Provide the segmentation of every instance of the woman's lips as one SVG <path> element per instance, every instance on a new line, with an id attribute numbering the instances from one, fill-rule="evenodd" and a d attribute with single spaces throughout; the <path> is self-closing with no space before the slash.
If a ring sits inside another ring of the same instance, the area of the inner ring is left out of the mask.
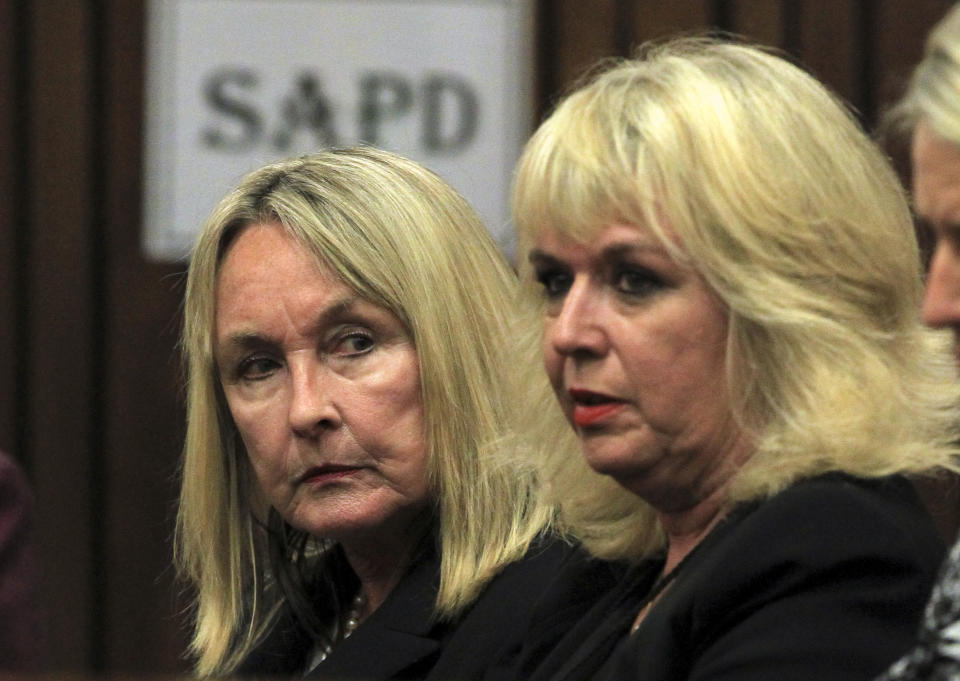
<path id="1" fill-rule="evenodd" d="M 305 473 L 300 479 L 301 483 L 315 484 L 332 481 L 352 474 L 357 472 L 361 468 L 349 466 L 329 465 L 312 468 Z"/>
<path id="2" fill-rule="evenodd" d="M 620 410 L 626 404 L 621 400 L 611 396 L 588 390 L 572 388 L 568 391 L 573 403 L 572 420 L 579 428 L 586 428 L 600 425 L 608 418 Z"/>

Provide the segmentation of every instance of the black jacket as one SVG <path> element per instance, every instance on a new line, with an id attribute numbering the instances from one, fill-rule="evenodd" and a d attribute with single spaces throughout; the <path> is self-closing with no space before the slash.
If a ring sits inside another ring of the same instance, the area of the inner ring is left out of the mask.
<path id="1" fill-rule="evenodd" d="M 490 681 L 506 678 L 515 666 L 525 634 L 535 623 L 533 617 L 561 618 L 566 624 L 545 639 L 554 641 L 585 613 L 587 608 L 622 578 L 622 568 L 588 558 L 582 551 L 554 539 L 536 542 L 522 559 L 504 568 L 487 586 L 474 604 L 456 622 L 434 622 L 431 616 L 438 586 L 439 557 L 430 549 L 422 555 L 379 608 L 364 621 L 349 638 L 339 643 L 328 657 L 307 678 L 359 681 L 425 679 L 440 681 Z M 310 643 L 290 619 L 285 619 L 243 663 L 236 675 L 291 676 L 300 674 Z M 551 607 L 538 607 L 541 596 L 549 589 L 562 594 L 578 594 L 578 599 L 561 599 L 562 613 Z"/>
<path id="2" fill-rule="evenodd" d="M 944 551 L 943 543 L 909 483 L 900 477 L 867 480 L 833 474 L 798 483 L 763 503 L 741 506 L 715 528 L 685 562 L 673 581 L 633 635 L 628 631 L 662 564 L 653 560 L 639 566 L 595 605 L 561 642 L 539 650 L 537 629 L 531 630 L 516 679 L 526 681 L 852 681 L 871 679 L 911 645 L 920 616 Z"/>

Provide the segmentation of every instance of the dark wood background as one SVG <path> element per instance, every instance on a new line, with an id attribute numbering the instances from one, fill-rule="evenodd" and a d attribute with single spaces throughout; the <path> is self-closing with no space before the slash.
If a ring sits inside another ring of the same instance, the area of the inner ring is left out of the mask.
<path id="1" fill-rule="evenodd" d="M 169 566 L 176 469 L 183 428 L 179 361 L 176 348 L 184 267 L 148 263 L 140 254 L 141 154 L 144 53 L 144 0 L 0 0 L 0 395 L 0 446 L 22 462 L 35 488 L 44 603 L 49 625 L 49 669 L 165 673 L 184 670 L 182 605 Z M 602 56 L 625 54 L 639 41 L 681 31 L 723 28 L 785 49 L 855 105 L 869 128 L 920 54 L 925 34 L 952 3 L 938 0 L 538 0 L 538 101 L 542 112 L 580 71 Z"/>

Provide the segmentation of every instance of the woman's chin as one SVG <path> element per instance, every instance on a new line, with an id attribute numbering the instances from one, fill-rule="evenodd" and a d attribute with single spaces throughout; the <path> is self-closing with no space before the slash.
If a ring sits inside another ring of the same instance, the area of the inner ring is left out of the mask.
<path id="1" fill-rule="evenodd" d="M 636 475 L 641 471 L 649 468 L 652 464 L 656 455 L 647 451 L 650 447 L 640 447 L 618 435 L 605 438 L 601 437 L 581 438 L 581 450 L 587 464 L 596 472 L 616 478 L 623 476 L 628 478 Z"/>

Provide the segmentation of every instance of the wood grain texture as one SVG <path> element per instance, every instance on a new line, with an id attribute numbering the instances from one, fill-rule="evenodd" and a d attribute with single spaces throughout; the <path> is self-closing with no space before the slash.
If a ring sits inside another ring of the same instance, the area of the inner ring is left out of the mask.
<path id="1" fill-rule="evenodd" d="M 106 106 L 103 120 L 105 268 L 106 317 L 105 364 L 109 368 L 104 394 L 105 472 L 110 492 L 104 518 L 105 614 L 105 665 L 108 669 L 186 671 L 180 658 L 186 647 L 184 605 L 178 601 L 171 565 L 172 549 L 170 542 L 176 487 L 176 469 L 183 437 L 184 416 L 179 399 L 180 372 L 177 345 L 185 264 L 162 265 L 146 261 L 141 252 L 139 224 L 142 201 L 141 179 L 144 46 L 144 5 L 140 1 L 114 0 L 108 4 L 104 29 Z"/>
<path id="2" fill-rule="evenodd" d="M 18 326 L 17 313 L 20 299 L 18 267 L 20 260 L 18 241 L 23 232 L 18 185 L 20 178 L 17 167 L 20 162 L 18 96 L 17 78 L 19 70 L 18 55 L 19 38 L 15 0 L 0 0 L 0 388 L 6 392 L 0 402 L 0 448 L 22 460 L 23 452 L 17 452 L 17 416 L 19 385 L 18 360 Z"/>
<path id="3" fill-rule="evenodd" d="M 87 3 L 75 0 L 32 3 L 29 21 L 29 77 L 28 167 L 23 169 L 29 184 L 27 278 L 29 365 L 27 369 L 28 411 L 27 438 L 37 499 L 38 558 L 46 569 L 41 585 L 48 616 L 51 669 L 87 668 L 93 663 L 94 611 L 90 585 L 94 568 L 92 520 L 97 500 L 92 497 L 91 466 L 95 453 L 91 451 L 95 425 L 91 417 L 97 377 L 92 376 L 94 302 L 91 297 L 92 204 L 91 147 L 92 113 L 90 107 L 91 67 L 90 18 Z"/>
<path id="4" fill-rule="evenodd" d="M 713 3 L 708 0 L 691 0 L 687 2 L 659 2 L 655 0 L 643 0 L 625 4 L 632 7 L 632 31 L 634 44 L 639 44 L 645 41 L 683 33 L 706 31 L 711 27 L 714 16 Z"/>
<path id="5" fill-rule="evenodd" d="M 785 48 L 785 34 L 787 15 L 787 9 L 784 4 L 791 0 L 770 0 L 759 3 L 754 0 L 736 0 L 729 4 L 728 15 L 729 23 L 728 30 L 753 42 L 776 47 Z"/>

